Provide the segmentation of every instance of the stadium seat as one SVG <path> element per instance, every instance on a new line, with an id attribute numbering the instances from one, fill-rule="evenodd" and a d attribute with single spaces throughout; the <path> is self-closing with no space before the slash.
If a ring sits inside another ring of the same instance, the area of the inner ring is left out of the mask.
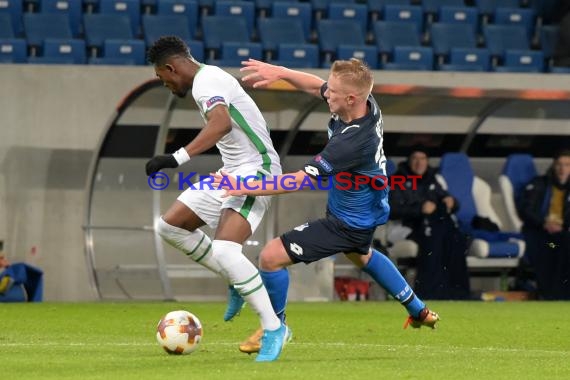
<path id="1" fill-rule="evenodd" d="M 365 33 L 368 29 L 368 10 L 365 4 L 338 3 L 334 2 L 329 4 L 328 11 L 328 19 L 335 20 L 349 20 L 358 22 L 361 26 Z"/>
<path id="2" fill-rule="evenodd" d="M 466 24 L 470 25 L 475 32 L 478 30 L 478 13 L 476 9 L 472 7 L 460 7 L 444 6 L 440 7 L 438 19 L 438 23 L 455 24 Z"/>
<path id="3" fill-rule="evenodd" d="M 383 62 L 387 61 L 391 57 L 395 46 L 421 46 L 420 37 L 416 25 L 412 23 L 390 22 L 378 21 L 373 24 L 374 36 L 379 53 L 383 56 Z"/>
<path id="4" fill-rule="evenodd" d="M 107 39 L 115 39 L 126 40 L 133 39 L 133 34 L 129 19 L 126 15 L 116 14 L 85 14 L 84 19 L 85 37 L 87 48 L 95 48 L 99 50 L 103 48 L 104 41 Z"/>
<path id="5" fill-rule="evenodd" d="M 522 51 L 514 50 L 506 50 L 504 57 L 504 61 L 503 65 L 497 66 L 493 70 L 500 72 L 530 72 L 539 73 L 544 71 L 544 57 L 543 52 L 526 50 Z"/>
<path id="6" fill-rule="evenodd" d="M 423 12 L 426 14 L 428 23 L 433 22 L 439 14 L 441 7 L 447 6 L 458 7 L 464 7 L 465 5 L 463 0 L 423 0 L 421 4 L 422 4 Z"/>
<path id="7" fill-rule="evenodd" d="M 378 69 L 378 51 L 376 47 L 371 45 L 358 45 L 360 46 L 346 45 L 343 44 L 338 46 L 336 55 L 338 59 L 347 60 L 351 58 L 356 58 L 364 62 L 373 70 Z"/>
<path id="8" fill-rule="evenodd" d="M 370 0 L 366 2 L 368 6 L 368 10 L 370 15 L 370 21 L 373 22 L 383 18 L 384 16 L 384 7 L 387 5 L 397 5 L 404 6 L 411 5 L 411 0 Z"/>
<path id="9" fill-rule="evenodd" d="M 107 39 L 104 43 L 104 53 L 103 57 L 106 59 L 113 59 L 129 61 L 134 65 L 145 65 L 145 45 L 143 41 L 139 40 L 119 40 Z"/>
<path id="10" fill-rule="evenodd" d="M 473 241 L 469 249 L 468 255 L 483 258 L 519 258 L 524 254 L 525 244 L 520 234 L 508 232 L 494 232 L 472 228 L 473 217 L 487 218 L 501 229 L 502 224 L 491 204 L 491 187 L 479 177 L 475 176 L 468 158 L 464 153 L 447 153 L 442 156 L 440 163 L 441 180 L 445 187 L 458 201 L 461 206 L 456 214 L 461 229 L 473 237 Z"/>
<path id="11" fill-rule="evenodd" d="M 411 23 L 415 25 L 419 33 L 423 33 L 423 11 L 421 6 L 415 6 L 410 5 L 406 6 L 392 5 L 386 5 L 384 9 L 384 21 L 400 22 L 404 22 Z"/>
<path id="12" fill-rule="evenodd" d="M 293 68 L 319 68 L 319 50 L 317 45 L 309 44 L 286 44 L 280 44 L 278 48 L 277 60 L 273 60 L 272 63 L 275 64 Z"/>
<path id="13" fill-rule="evenodd" d="M 530 6 L 535 12 L 541 24 L 549 24 L 553 22 L 555 17 L 558 10 L 559 2 L 567 0 L 530 0 Z"/>
<path id="14" fill-rule="evenodd" d="M 486 49 L 474 48 L 476 49 L 452 48 L 449 57 L 449 63 L 439 64 L 438 69 L 442 71 L 478 71 L 482 72 L 489 71 L 490 67 L 491 57 L 489 51 Z"/>
<path id="15" fill-rule="evenodd" d="M 452 48 L 476 48 L 477 44 L 475 32 L 470 24 L 447 24 L 438 22 L 431 25 L 431 40 L 435 55 L 444 57 L 447 59 Z"/>
<path id="16" fill-rule="evenodd" d="M 221 49 L 222 42 L 250 42 L 249 34 L 245 19 L 240 17 L 228 16 L 204 16 L 202 19 L 203 35 L 204 45 L 206 50 L 217 51 Z"/>
<path id="17" fill-rule="evenodd" d="M 543 25 L 540 30 L 540 46 L 545 58 L 548 62 L 550 67 L 552 65 L 552 60 L 556 46 L 558 37 L 559 27 L 558 25 Z"/>
<path id="18" fill-rule="evenodd" d="M 171 35 L 177 36 L 185 41 L 190 41 L 193 37 L 188 20 L 184 15 L 143 15 L 142 19 L 143 33 L 146 44 L 149 46 L 162 36 Z"/>
<path id="19" fill-rule="evenodd" d="M 510 225 L 510 229 L 514 231 L 520 231 L 522 226 L 522 222 L 518 214 L 516 205 L 518 204 L 520 197 L 525 186 L 538 174 L 532 156 L 528 154 L 510 154 L 507 158 L 503 167 L 502 172 L 498 179 L 498 183 L 506 211 L 507 218 Z"/>
<path id="20" fill-rule="evenodd" d="M 279 44 L 285 43 L 296 44 L 306 44 L 305 34 L 303 28 L 302 21 L 294 18 L 279 18 L 273 17 L 271 18 L 260 18 L 258 21 L 258 29 L 259 35 L 263 49 L 267 52 L 276 52 Z"/>
<path id="21" fill-rule="evenodd" d="M 520 26 L 524 27 L 526 31 L 528 36 L 532 36 L 533 34 L 536 19 L 535 13 L 533 10 L 526 8 L 496 8 L 494 16 L 494 23 L 498 25 L 509 25 Z"/>
<path id="22" fill-rule="evenodd" d="M 0 38 L 0 63 L 25 63 L 27 56 L 27 45 L 25 39 L 5 38 Z"/>
<path id="23" fill-rule="evenodd" d="M 41 13 L 24 13 L 24 21 L 26 37 L 29 46 L 37 48 L 42 46 L 44 40 L 49 38 L 56 39 L 64 39 L 68 40 L 73 38 L 71 30 L 68 16 L 64 14 L 52 13 L 45 14 Z"/>
<path id="24" fill-rule="evenodd" d="M 23 8 L 23 4 L 22 0 L 4 0 L 0 2 L 0 14 L 6 14 L 10 15 L 11 19 L 12 26 L 17 36 L 23 35 L 24 30 L 24 26 L 22 20 Z"/>
<path id="25" fill-rule="evenodd" d="M 80 1 L 68 0 L 41 0 L 40 9 L 41 13 L 61 13 L 67 15 L 70 25 L 72 33 L 74 37 L 78 37 L 83 31 L 82 24 L 82 5 Z"/>
<path id="26" fill-rule="evenodd" d="M 516 8 L 520 7 L 520 0 L 476 0 L 476 6 L 479 12 L 482 17 L 482 23 L 486 24 L 493 21 L 493 17 L 496 9 L 500 7 L 505 8 Z"/>
<path id="27" fill-rule="evenodd" d="M 198 19 L 199 15 L 198 4 L 197 0 L 159 0 L 157 6 L 157 15 L 169 15 L 184 16 L 187 20 L 192 38 L 196 36 L 198 25 Z"/>
<path id="28" fill-rule="evenodd" d="M 500 25 L 483 25 L 483 31 L 486 45 L 492 56 L 503 56 L 506 50 L 510 49 L 519 50 L 529 50 L 530 45 L 525 28 L 520 26 Z"/>
<path id="29" fill-rule="evenodd" d="M 251 2 L 245 1 L 232 1 L 220 0 L 215 2 L 215 15 L 218 16 L 235 17 L 244 19 L 246 23 L 248 34 L 248 36 L 252 36 L 254 31 L 255 9 L 255 4 Z"/>
<path id="30" fill-rule="evenodd" d="M 551 73 L 558 74 L 569 74 L 570 72 L 570 67 L 558 66 L 554 66 L 549 69 L 550 74 Z"/>
<path id="31" fill-rule="evenodd" d="M 419 47 L 396 46 L 394 49 L 393 62 L 385 63 L 383 67 L 386 70 L 433 70 L 434 62 L 433 50 L 429 47 Z"/>
<path id="32" fill-rule="evenodd" d="M 272 18 L 292 18 L 301 20 L 306 40 L 310 40 L 311 36 L 312 26 L 312 9 L 310 3 L 300 3 L 288 1 L 286 2 L 278 1 L 273 3 L 272 10 Z"/>
<path id="33" fill-rule="evenodd" d="M 327 15 L 329 5 L 333 2 L 342 3 L 355 3 L 355 0 L 310 0 L 314 14 L 314 20 L 315 22 L 328 17 L 328 13 Z"/>
<path id="34" fill-rule="evenodd" d="M 361 25 L 358 22 L 349 20 L 329 20 L 327 19 L 318 21 L 317 26 L 321 53 L 325 53 L 325 58 L 324 63 L 328 62 L 332 62 L 332 56 L 336 54 L 338 46 L 343 45 L 364 46 L 365 42 L 364 32 Z"/>
<path id="35" fill-rule="evenodd" d="M 86 50 L 85 41 L 81 39 L 69 40 L 45 39 L 43 47 L 43 59 L 60 59 L 70 64 L 86 64 Z"/>
<path id="36" fill-rule="evenodd" d="M 225 67 L 241 67 L 241 62 L 250 58 L 261 60 L 263 54 L 261 44 L 250 42 L 249 43 L 223 42 L 221 49 L 221 58 L 217 60 L 209 60 L 208 63 L 209 64 Z"/>
<path id="37" fill-rule="evenodd" d="M 130 24 L 133 36 L 138 36 L 140 29 L 140 0 L 100 0 L 99 7 L 99 12 L 102 14 L 113 14 L 124 15 L 128 17 L 130 21 Z"/>
<path id="38" fill-rule="evenodd" d="M 15 32 L 12 23 L 11 16 L 8 14 L 0 13 L 0 39 L 4 39 L 15 38 Z"/>

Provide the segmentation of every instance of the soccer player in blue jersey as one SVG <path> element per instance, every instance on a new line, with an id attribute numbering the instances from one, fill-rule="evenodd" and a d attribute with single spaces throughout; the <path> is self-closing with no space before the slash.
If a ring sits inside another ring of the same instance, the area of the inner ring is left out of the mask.
<path id="1" fill-rule="evenodd" d="M 270 241 L 262 250 L 259 262 L 260 272 L 276 313 L 283 321 L 286 306 L 289 277 L 286 267 L 300 262 L 310 263 L 342 252 L 358 267 L 367 273 L 405 307 L 409 314 L 405 326 L 410 325 L 415 328 L 426 326 L 434 328 L 439 318 L 437 314 L 429 310 L 413 291 L 390 260 L 383 254 L 370 247 L 376 227 L 385 223 L 389 218 L 388 188 L 384 182 L 386 173 L 385 166 L 386 160 L 383 150 L 383 122 L 381 112 L 371 93 L 374 76 L 364 63 L 356 59 L 334 61 L 327 82 L 314 75 L 250 59 L 244 63 L 243 71 L 249 73 L 241 80 L 255 82 L 253 87 L 262 87 L 279 80 L 285 80 L 297 88 L 327 101 L 331 114 L 328 129 L 329 141 L 322 151 L 308 162 L 303 169 L 296 172 L 278 176 L 271 182 L 254 181 L 238 188 L 236 179 L 227 173 L 216 174 L 216 182 L 227 190 L 226 196 L 279 194 L 297 190 L 308 184 L 318 185 L 318 181 L 325 177 L 330 180 L 326 217 L 297 227 Z M 240 351 L 253 352 L 259 349 L 259 332 L 240 346 Z M 284 181 L 284 176 L 288 176 L 288 181 Z"/>

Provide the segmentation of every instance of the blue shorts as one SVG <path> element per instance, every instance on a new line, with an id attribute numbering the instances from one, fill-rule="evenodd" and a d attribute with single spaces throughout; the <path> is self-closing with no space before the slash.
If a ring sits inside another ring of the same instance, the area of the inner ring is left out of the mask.
<path id="1" fill-rule="evenodd" d="M 369 251 L 375 229 L 356 229 L 348 226 L 340 220 L 332 215 L 327 215 L 327 217 L 306 223 L 306 224 L 296 227 L 280 236 L 282 242 L 289 256 L 294 263 L 303 262 L 307 264 L 340 253 L 355 253 L 366 255 Z"/>

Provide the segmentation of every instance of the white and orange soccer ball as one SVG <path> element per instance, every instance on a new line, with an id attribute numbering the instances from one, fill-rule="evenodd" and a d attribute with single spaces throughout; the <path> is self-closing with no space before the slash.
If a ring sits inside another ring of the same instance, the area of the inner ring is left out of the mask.
<path id="1" fill-rule="evenodd" d="M 202 325 L 198 318 L 193 314 L 187 311 L 180 310 L 168 312 L 159 322 L 157 327 L 156 336 L 158 342 L 165 351 L 170 354 L 175 354 L 179 355 L 191 353 L 198 348 L 203 334 Z"/>

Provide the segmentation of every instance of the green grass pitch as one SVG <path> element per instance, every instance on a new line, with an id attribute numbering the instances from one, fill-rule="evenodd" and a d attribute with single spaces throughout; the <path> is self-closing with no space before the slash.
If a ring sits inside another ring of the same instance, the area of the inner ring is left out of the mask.
<path id="1" fill-rule="evenodd" d="M 294 334 L 293 341 L 286 346 L 279 361 L 271 363 L 255 363 L 253 355 L 242 354 L 237 349 L 237 344 L 257 327 L 257 319 L 252 311 L 246 308 L 234 322 L 224 323 L 222 317 L 225 305 L 221 303 L 64 303 L 0 304 L 0 367 L 4 379 L 201 379 L 366 379 L 570 379 L 570 303 L 558 302 L 485 303 L 481 302 L 430 302 L 429 306 L 439 313 L 442 319 L 437 330 L 402 328 L 407 313 L 396 302 L 322 303 L 294 303 L 288 306 L 288 320 Z M 186 356 L 169 356 L 157 344 L 154 336 L 157 322 L 167 311 L 185 309 L 197 315 L 203 324 L 204 338 L 198 351 Z"/>

